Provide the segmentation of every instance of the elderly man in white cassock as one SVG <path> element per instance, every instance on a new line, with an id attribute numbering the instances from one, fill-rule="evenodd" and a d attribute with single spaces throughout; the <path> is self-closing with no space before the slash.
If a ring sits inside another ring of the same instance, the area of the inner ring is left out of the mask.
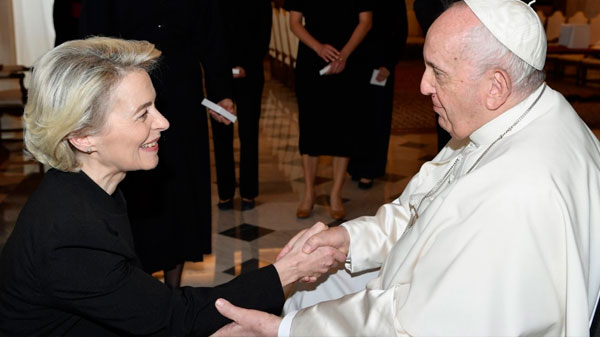
<path id="1" fill-rule="evenodd" d="M 233 306 L 223 299 L 216 302 L 218 311 L 235 321 L 218 332 L 222 335 L 299 336 L 586 336 L 597 301 L 600 283 L 600 143 L 564 97 L 544 82 L 546 39 L 543 28 L 534 10 L 519 0 L 465 0 L 452 6 L 437 19 L 428 31 L 424 48 L 425 71 L 421 84 L 422 94 L 430 95 L 441 125 L 454 137 L 431 162 L 424 164 L 398 199 L 381 207 L 375 216 L 361 217 L 316 234 L 303 247 L 307 253 L 322 245 L 335 246 L 347 255 L 346 268 L 353 273 L 380 267 L 376 277 L 357 292 L 286 314 L 283 318 Z M 294 238 L 283 251 L 294 245 Z"/>

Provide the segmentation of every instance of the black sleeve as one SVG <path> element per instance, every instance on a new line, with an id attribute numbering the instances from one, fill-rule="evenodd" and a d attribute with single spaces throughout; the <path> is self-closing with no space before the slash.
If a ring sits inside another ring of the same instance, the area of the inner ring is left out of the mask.
<path id="1" fill-rule="evenodd" d="M 193 26 L 193 39 L 203 67 L 206 86 L 207 96 L 210 100 L 216 103 L 223 99 L 232 97 L 232 84 L 231 61 L 227 44 L 227 40 L 226 27 L 224 23 L 225 18 L 220 10 L 218 3 L 219 0 L 204 0 L 202 1 L 194 1 L 194 11 L 199 14 Z"/>
<path id="2" fill-rule="evenodd" d="M 193 331 L 196 334 L 205 335 L 210 334 L 231 321 L 218 313 L 214 305 L 216 299 L 221 297 L 226 299 L 237 306 L 255 309 L 268 312 L 277 315 L 281 313 L 285 299 L 278 273 L 273 265 L 271 265 L 255 271 L 243 274 L 229 282 L 214 288 L 183 288 L 183 293 L 188 293 L 196 299 L 197 305 L 203 309 L 194 311 L 196 315 Z M 184 300 L 189 296 L 183 295 Z"/>
<path id="3" fill-rule="evenodd" d="M 82 244 L 80 240 L 75 244 L 64 243 L 55 247 L 44 261 L 41 275 L 45 275 L 41 281 L 53 301 L 52 305 L 85 318 L 98 324 L 134 335 L 208 335 L 230 321 L 216 311 L 214 303 L 217 298 L 222 297 L 239 306 L 261 310 L 279 314 L 283 305 L 284 297 L 278 274 L 273 265 L 240 276 L 230 282 L 214 288 L 197 288 L 187 287 L 177 290 L 172 290 L 137 267 L 120 254 L 103 244 L 109 237 L 99 237 L 97 246 L 89 244 Z"/>

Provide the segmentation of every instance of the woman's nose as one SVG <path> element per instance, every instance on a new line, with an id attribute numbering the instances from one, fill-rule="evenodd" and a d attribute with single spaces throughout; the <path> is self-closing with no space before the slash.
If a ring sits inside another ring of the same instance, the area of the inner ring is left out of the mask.
<path id="1" fill-rule="evenodd" d="M 156 112 L 157 112 L 156 116 L 153 122 L 153 128 L 158 129 L 161 131 L 167 130 L 169 127 L 169 123 L 167 119 L 157 110 Z"/>

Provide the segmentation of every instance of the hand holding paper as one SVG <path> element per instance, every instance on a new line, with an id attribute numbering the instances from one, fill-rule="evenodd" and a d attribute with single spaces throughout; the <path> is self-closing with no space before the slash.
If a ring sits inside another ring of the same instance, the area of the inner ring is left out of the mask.
<path id="1" fill-rule="evenodd" d="M 232 68 L 232 73 L 234 78 L 242 78 L 246 77 L 246 72 L 244 68 L 240 66 L 237 66 Z"/>
<path id="2" fill-rule="evenodd" d="M 381 77 L 384 77 L 382 76 L 380 76 L 381 70 L 379 69 L 374 69 L 371 77 L 370 84 L 380 86 L 385 86 L 387 81 L 387 76 L 385 76 L 383 80 L 380 80 Z"/>
<path id="3" fill-rule="evenodd" d="M 320 75 L 326 75 L 329 71 L 331 69 L 331 65 L 329 63 L 328 65 L 321 69 L 319 72 Z"/>
<path id="4" fill-rule="evenodd" d="M 227 119 L 229 121 L 233 123 L 237 120 L 237 117 L 233 114 L 228 111 L 224 108 L 205 98 L 204 98 L 201 104 L 223 117 Z"/>

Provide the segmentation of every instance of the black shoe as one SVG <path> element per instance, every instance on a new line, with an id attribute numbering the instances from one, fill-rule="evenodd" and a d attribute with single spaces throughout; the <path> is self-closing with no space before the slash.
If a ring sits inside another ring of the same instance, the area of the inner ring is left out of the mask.
<path id="1" fill-rule="evenodd" d="M 220 211 L 221 210 L 228 210 L 233 209 L 233 199 L 228 199 L 230 200 L 223 201 L 219 201 L 217 205 Z"/>
<path id="2" fill-rule="evenodd" d="M 359 189 L 361 189 L 365 190 L 369 189 L 373 186 L 374 180 L 370 178 L 368 182 L 359 181 L 358 185 Z"/>
<path id="3" fill-rule="evenodd" d="M 249 210 L 253 209 L 255 206 L 255 201 L 254 199 L 246 200 L 242 199 L 241 209 L 242 211 Z"/>

